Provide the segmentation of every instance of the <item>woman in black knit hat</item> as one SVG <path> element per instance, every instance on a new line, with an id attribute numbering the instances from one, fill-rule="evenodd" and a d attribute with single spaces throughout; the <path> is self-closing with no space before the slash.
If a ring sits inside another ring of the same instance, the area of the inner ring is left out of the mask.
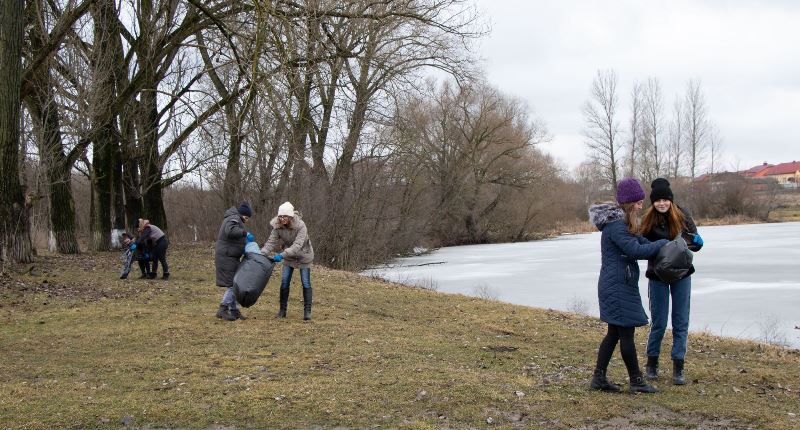
<path id="1" fill-rule="evenodd" d="M 685 384 L 684 368 L 688 331 L 691 288 L 691 274 L 695 272 L 693 265 L 684 278 L 668 283 L 662 281 L 654 271 L 654 259 L 649 259 L 646 273 L 649 283 L 648 295 L 650 303 L 651 325 L 647 346 L 646 378 L 653 380 L 658 378 L 658 361 L 662 341 L 667 325 L 671 298 L 672 304 L 672 322 L 673 342 L 671 356 L 673 363 L 673 382 L 676 386 Z M 650 198 L 652 205 L 645 214 L 641 224 L 641 234 L 651 241 L 661 239 L 673 240 L 679 235 L 683 237 L 691 251 L 698 252 L 703 245 L 703 241 L 690 214 L 673 202 L 674 196 L 668 181 L 662 177 L 652 181 Z"/>

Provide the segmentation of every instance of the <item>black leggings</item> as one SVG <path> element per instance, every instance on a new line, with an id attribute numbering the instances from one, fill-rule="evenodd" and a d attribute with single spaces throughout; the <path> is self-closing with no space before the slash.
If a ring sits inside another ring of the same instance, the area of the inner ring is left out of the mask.
<path id="1" fill-rule="evenodd" d="M 168 265 L 166 259 L 166 254 L 169 242 L 166 236 L 162 236 L 161 238 L 157 240 L 151 252 L 152 266 L 152 272 L 154 276 L 157 272 L 159 261 L 162 265 L 164 275 L 169 273 Z"/>
<path id="2" fill-rule="evenodd" d="M 635 327 L 623 327 L 611 324 L 608 324 L 608 331 L 600 345 L 597 360 L 596 369 L 606 370 L 618 342 L 619 342 L 621 355 L 628 371 L 630 377 L 639 376 L 640 372 L 634 339 Z"/>

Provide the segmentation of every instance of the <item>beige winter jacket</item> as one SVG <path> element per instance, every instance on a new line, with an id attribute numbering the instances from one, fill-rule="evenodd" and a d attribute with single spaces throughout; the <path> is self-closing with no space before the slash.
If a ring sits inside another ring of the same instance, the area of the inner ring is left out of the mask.
<path id="1" fill-rule="evenodd" d="M 273 228 L 268 239 L 262 248 L 262 252 L 268 255 L 274 252 L 282 254 L 284 264 L 296 269 L 309 268 L 314 258 L 314 251 L 308 234 L 307 227 L 297 213 L 289 226 L 281 226 L 278 222 L 277 216 L 269 222 Z"/>

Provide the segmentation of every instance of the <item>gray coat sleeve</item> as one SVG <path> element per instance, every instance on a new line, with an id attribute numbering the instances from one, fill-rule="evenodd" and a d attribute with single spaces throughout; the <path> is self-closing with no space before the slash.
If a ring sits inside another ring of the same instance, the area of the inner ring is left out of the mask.
<path id="1" fill-rule="evenodd" d="M 273 228 L 267 240 L 262 248 L 262 253 L 269 254 L 277 250 L 278 242 L 279 238 L 278 233 L 276 228 Z"/>
<path id="2" fill-rule="evenodd" d="M 230 219 L 230 220 L 226 222 L 224 229 L 224 233 L 227 238 L 231 240 L 239 239 L 246 236 L 247 233 L 240 222 L 238 222 L 234 219 Z"/>

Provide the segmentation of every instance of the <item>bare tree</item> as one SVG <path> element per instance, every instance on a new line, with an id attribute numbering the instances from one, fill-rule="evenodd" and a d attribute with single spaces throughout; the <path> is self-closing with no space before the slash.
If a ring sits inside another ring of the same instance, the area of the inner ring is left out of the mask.
<path id="1" fill-rule="evenodd" d="M 636 176 L 636 164 L 640 143 L 640 137 L 643 131 L 644 109 L 643 91 L 641 83 L 635 83 L 631 92 L 631 117 L 629 127 L 629 131 L 630 135 L 628 145 L 628 151 L 627 164 L 628 162 L 627 176 L 632 177 Z"/>
<path id="2" fill-rule="evenodd" d="M 709 173 L 713 174 L 719 170 L 723 154 L 723 145 L 722 138 L 717 127 L 712 125 L 709 132 L 708 146 L 709 150 Z"/>
<path id="3" fill-rule="evenodd" d="M 667 156 L 667 175 L 676 179 L 679 175 L 680 166 L 683 159 L 684 145 L 684 126 L 683 104 L 681 100 L 676 99 L 673 108 L 673 116 L 668 127 Z"/>
<path id="4" fill-rule="evenodd" d="M 696 80 L 690 80 L 687 84 L 686 88 L 684 113 L 685 117 L 686 148 L 687 162 L 690 178 L 696 177 L 707 152 L 709 144 L 709 127 L 708 112 L 704 95 L 702 90 L 700 81 Z"/>
<path id="5" fill-rule="evenodd" d="M 660 81 L 656 78 L 651 77 L 646 82 L 644 88 L 644 130 L 641 150 L 640 173 L 639 177 L 648 182 L 662 174 L 664 149 L 661 141 L 664 121 L 663 114 L 663 98 Z"/>
<path id="6" fill-rule="evenodd" d="M 586 143 L 592 153 L 593 158 L 600 167 L 603 177 L 612 188 L 616 190 L 617 176 L 620 165 L 620 159 L 618 155 L 621 148 L 619 140 L 620 129 L 617 110 L 619 102 L 617 91 L 618 78 L 613 70 L 599 70 L 593 82 L 590 100 L 585 103 L 583 111 L 586 124 L 584 134 L 587 139 Z"/>
<path id="7" fill-rule="evenodd" d="M 30 237 L 28 219 L 28 210 L 20 177 L 20 143 L 19 139 L 20 109 L 20 92 L 22 80 L 22 53 L 24 17 L 22 0 L 6 0 L 0 6 L 0 77 L 0 123 L 0 167 L 3 173 L 0 177 L 0 244 L 0 257 L 4 261 L 3 270 L 8 260 L 25 263 L 33 261 L 34 251 Z"/>

